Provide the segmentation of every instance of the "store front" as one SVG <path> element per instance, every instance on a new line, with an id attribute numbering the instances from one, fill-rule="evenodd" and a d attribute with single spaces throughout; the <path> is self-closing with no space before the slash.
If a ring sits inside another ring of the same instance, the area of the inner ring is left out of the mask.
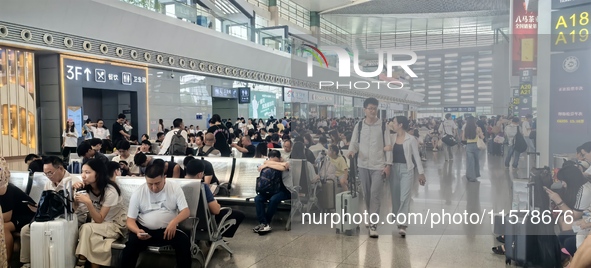
<path id="1" fill-rule="evenodd" d="M 39 153 L 56 153 L 61 151 L 62 135 L 69 118 L 73 119 L 79 136 L 79 141 L 82 141 L 82 127 L 85 120 L 90 118 L 94 123 L 99 119 L 103 119 L 106 127 L 110 129 L 117 119 L 118 114 L 123 113 L 133 127 L 131 134 L 139 135 L 146 133 L 148 124 L 148 83 L 147 68 L 139 66 L 100 60 L 56 54 L 43 54 L 36 57 L 39 67 L 37 71 L 37 78 L 39 85 L 39 109 L 44 112 L 39 114 L 38 121 L 43 132 L 39 139 Z"/>
<path id="2" fill-rule="evenodd" d="M 283 89 L 283 98 L 285 105 L 285 111 L 284 116 L 294 118 L 307 119 L 309 115 L 308 108 L 309 93 L 305 90 L 296 89 L 285 87 Z"/>
<path id="3" fill-rule="evenodd" d="M 309 99 L 310 117 L 323 118 L 331 118 L 334 116 L 335 96 L 331 94 L 321 93 L 309 91 Z"/>
<path id="4" fill-rule="evenodd" d="M 0 125 L 2 129 L 0 137 L 0 152 L 4 157 L 21 156 L 31 153 L 37 153 L 38 148 L 37 137 L 37 112 L 35 88 L 35 57 L 34 53 L 20 49 L 4 47 L 0 47 Z"/>
<path id="5" fill-rule="evenodd" d="M 447 113 L 451 114 L 453 119 L 455 120 L 457 118 L 461 117 L 465 118 L 469 116 L 476 116 L 476 107 L 444 107 L 443 112 L 443 114 L 442 118 L 444 118 Z"/>

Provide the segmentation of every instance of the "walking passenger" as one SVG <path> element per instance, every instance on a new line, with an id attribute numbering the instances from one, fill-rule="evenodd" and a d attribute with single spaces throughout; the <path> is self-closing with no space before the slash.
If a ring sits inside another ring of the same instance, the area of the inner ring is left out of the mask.
<path id="1" fill-rule="evenodd" d="M 445 136 L 448 136 L 457 137 L 458 127 L 457 125 L 452 118 L 452 115 L 449 113 L 445 115 L 446 120 L 441 123 L 439 128 L 439 132 L 442 136 L 441 135 L 442 141 Z M 453 157 L 452 146 L 449 145 L 444 142 L 443 143 L 444 151 L 448 151 L 444 153 L 445 157 L 445 161 L 453 161 Z"/>
<path id="2" fill-rule="evenodd" d="M 480 127 L 476 126 L 476 122 L 474 117 L 468 117 L 466 126 L 464 128 L 462 135 L 462 140 L 465 140 L 467 142 L 466 149 L 466 177 L 468 181 L 475 182 L 480 175 L 479 154 L 480 150 L 479 150 L 477 145 L 478 139 L 484 140 L 484 135 Z"/>
<path id="3" fill-rule="evenodd" d="M 349 158 L 357 154 L 358 172 L 364 194 L 366 209 L 370 213 L 378 214 L 380 210 L 381 194 L 385 178 L 389 177 L 392 160 L 390 154 L 385 154 L 383 147 L 390 145 L 390 140 L 386 138 L 390 130 L 386 128 L 386 124 L 377 117 L 378 100 L 374 98 L 369 98 L 364 101 L 364 106 L 365 118 L 355 126 L 349 149 Z M 369 228 L 370 237 L 374 238 L 378 238 L 377 228 L 377 224 L 372 224 Z"/>
<path id="4" fill-rule="evenodd" d="M 399 213 L 407 215 L 410 209 L 411 191 L 413 185 L 415 162 L 419 174 L 418 179 L 420 184 L 424 185 L 426 181 L 416 138 L 407 133 L 409 126 L 409 119 L 405 116 L 397 116 L 390 125 L 390 129 L 396 133 L 388 135 L 388 145 L 383 148 L 386 154 L 392 156 L 392 163 L 390 177 L 390 184 L 392 203 L 392 212 L 395 216 Z M 398 233 L 405 238 L 407 225 L 401 224 L 398 227 Z"/>

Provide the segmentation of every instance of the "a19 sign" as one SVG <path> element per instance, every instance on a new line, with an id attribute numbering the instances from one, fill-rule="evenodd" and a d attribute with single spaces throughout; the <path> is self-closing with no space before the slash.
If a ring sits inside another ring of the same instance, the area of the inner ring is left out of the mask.
<path id="1" fill-rule="evenodd" d="M 591 46 L 589 35 L 590 22 L 591 5 L 586 5 L 552 12 L 552 51 L 561 51 L 586 48 Z"/>

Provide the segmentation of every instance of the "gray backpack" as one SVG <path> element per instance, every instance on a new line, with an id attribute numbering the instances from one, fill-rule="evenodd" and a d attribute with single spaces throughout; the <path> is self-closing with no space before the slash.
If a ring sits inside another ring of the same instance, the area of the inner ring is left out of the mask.
<path id="1" fill-rule="evenodd" d="M 188 147 L 187 143 L 185 139 L 181 134 L 183 132 L 180 130 L 175 132 L 173 136 L 172 135 L 171 143 L 168 149 L 168 155 L 186 155 L 187 147 Z"/>

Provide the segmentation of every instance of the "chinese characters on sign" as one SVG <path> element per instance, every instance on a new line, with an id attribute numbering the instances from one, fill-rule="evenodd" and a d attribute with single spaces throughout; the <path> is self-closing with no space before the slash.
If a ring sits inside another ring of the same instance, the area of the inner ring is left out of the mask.
<path id="1" fill-rule="evenodd" d="M 537 8 L 531 5 L 532 1 L 520 0 L 513 0 L 513 10 L 512 27 L 513 31 L 512 38 L 512 71 L 513 75 L 518 76 L 522 70 L 530 70 L 534 73 L 530 75 L 536 75 L 537 63 L 537 44 L 538 22 L 538 15 Z"/>
<path id="2" fill-rule="evenodd" d="M 517 29 L 537 29 L 538 24 L 537 23 L 537 16 L 529 15 L 530 16 L 525 15 L 523 16 L 519 16 L 515 19 L 514 23 L 514 27 Z"/>

